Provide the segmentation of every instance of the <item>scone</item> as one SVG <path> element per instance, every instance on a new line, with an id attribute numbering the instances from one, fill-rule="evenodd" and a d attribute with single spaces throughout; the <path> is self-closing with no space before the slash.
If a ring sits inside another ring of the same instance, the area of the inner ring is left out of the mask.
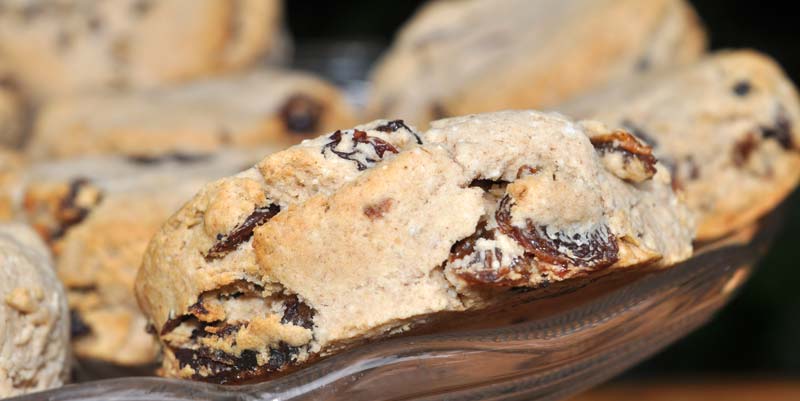
<path id="1" fill-rule="evenodd" d="M 752 222 L 774 207 L 792 191 L 800 178 L 800 106 L 796 89 L 777 64 L 766 56 L 746 50 L 721 52 L 710 56 L 693 66 L 616 85 L 562 106 L 557 110 L 582 118 L 596 118 L 609 124 L 625 126 L 653 146 L 657 157 L 672 169 L 675 186 L 685 191 L 687 203 L 699 216 L 698 240 L 713 239 Z"/>
<path id="2" fill-rule="evenodd" d="M 19 224 L 0 224 L 0 302 L 0 374 L 0 398 L 61 386 L 69 377 L 69 318 L 66 300 L 63 289 L 55 274 L 49 253 L 45 246 L 30 228 Z"/>
<path id="3" fill-rule="evenodd" d="M 23 122 L 24 106 L 18 86 L 12 78 L 4 72 L 2 61 L 0 59 L 0 147 L 16 147 L 21 144 L 23 132 Z"/>
<path id="4" fill-rule="evenodd" d="M 209 184 L 167 221 L 150 243 L 135 284 L 140 307 L 152 321 L 163 347 L 163 375 L 226 383 L 266 377 L 371 338 L 398 333 L 439 312 L 479 309 L 516 286 L 534 288 L 595 272 L 653 264 L 665 267 L 690 256 L 693 227 L 687 209 L 672 195 L 669 172 L 654 160 L 649 148 L 624 131 L 613 131 L 597 122 L 575 123 L 560 115 L 523 111 L 468 116 L 435 122 L 431 131 L 419 134 L 400 121 L 382 120 L 325 135 L 272 155 L 244 172 Z"/>
<path id="5" fill-rule="evenodd" d="M 74 352 L 78 357 L 106 361 L 121 365 L 138 365 L 153 362 L 157 354 L 157 345 L 146 331 L 146 320 L 139 311 L 133 293 L 133 281 L 148 242 L 166 219 L 208 181 L 234 173 L 256 162 L 268 149 L 223 152 L 191 159 L 176 157 L 147 161 L 119 158 L 87 158 L 32 166 L 24 179 L 21 192 L 17 194 L 23 215 L 49 243 L 55 254 L 57 273 L 66 288 L 73 320 L 72 335 Z"/>
<path id="6" fill-rule="evenodd" d="M 34 159 L 47 159 L 99 154 L 120 154 L 146 158 L 158 158 L 165 154 L 186 154 L 207 153 L 226 146 L 249 147 L 263 145 L 288 146 L 311 136 L 352 124 L 352 111 L 337 88 L 316 77 L 302 73 L 276 70 L 264 70 L 244 75 L 205 81 L 169 88 L 132 92 L 116 92 L 63 98 L 47 104 L 40 113 L 29 149 Z"/>
<path id="7" fill-rule="evenodd" d="M 475 0 L 443 1 L 431 1 L 400 31 L 394 44 L 372 75 L 373 87 L 367 113 L 376 118 L 395 117 L 423 125 L 431 120 L 448 116 L 508 109 L 541 108 L 556 105 L 581 92 L 646 71 L 686 64 L 698 58 L 705 48 L 705 35 L 692 8 L 683 0 Z"/>
<path id="8" fill-rule="evenodd" d="M 133 88 L 150 87 L 185 81 L 204 76 L 238 70 L 280 53 L 286 39 L 281 36 L 281 0 L 120 0 L 106 1 L 84 0 L 4 0 L 0 6 L 0 55 L 26 92 L 38 97 L 104 88 Z"/>

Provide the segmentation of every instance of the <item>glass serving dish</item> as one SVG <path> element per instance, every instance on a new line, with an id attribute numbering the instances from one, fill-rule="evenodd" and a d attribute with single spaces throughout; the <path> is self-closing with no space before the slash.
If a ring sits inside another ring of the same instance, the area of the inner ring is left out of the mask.
<path id="1" fill-rule="evenodd" d="M 305 368 L 264 383 L 236 386 L 227 386 L 152 377 L 127 377 L 88 381 L 21 397 L 14 400 L 156 400 L 555 400 L 564 398 L 603 382 L 652 355 L 706 322 L 730 299 L 747 279 L 759 258 L 764 255 L 779 228 L 786 205 L 775 210 L 757 223 L 721 240 L 698 245 L 695 256 L 685 262 L 668 269 L 619 272 L 522 293 L 505 303 L 481 312 L 453 315 L 403 336 L 369 343 L 319 361 Z"/>

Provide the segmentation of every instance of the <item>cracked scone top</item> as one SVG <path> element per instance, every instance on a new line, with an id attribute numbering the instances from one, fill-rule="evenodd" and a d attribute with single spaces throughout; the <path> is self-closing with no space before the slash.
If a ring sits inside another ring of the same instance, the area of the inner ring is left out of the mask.
<path id="1" fill-rule="evenodd" d="M 401 122 L 382 120 L 316 138 L 265 158 L 254 167 L 235 176 L 210 183 L 167 222 L 151 241 L 136 280 L 137 298 L 159 336 L 164 352 L 163 375 L 226 382 L 269 375 L 363 340 L 404 330 L 421 317 L 445 311 L 461 311 L 482 307 L 492 300 L 482 288 L 500 291 L 519 286 L 535 287 L 604 269 L 617 269 L 651 263 L 669 265 L 690 256 L 693 226 L 685 208 L 671 193 L 669 174 L 633 136 L 593 122 L 576 123 L 560 115 L 523 111 L 468 116 L 435 122 L 429 133 L 417 133 Z"/>
<path id="2" fill-rule="evenodd" d="M 69 377 L 69 320 L 64 292 L 55 274 L 49 252 L 33 230 L 21 224 L 0 224 L 0 323 L 0 398 L 61 386 Z"/>
<path id="3" fill-rule="evenodd" d="M 367 113 L 374 117 L 402 116 L 414 124 L 422 124 L 449 116 L 509 109 L 549 107 L 562 102 L 582 92 L 647 71 L 683 65 L 698 59 L 705 47 L 705 34 L 691 6 L 684 0 L 476 0 L 440 1 L 428 2 L 401 30 L 391 48 L 372 74 L 373 87 Z"/>
<path id="4" fill-rule="evenodd" d="M 658 159 L 671 167 L 675 186 L 685 192 L 687 205 L 698 214 L 698 240 L 710 240 L 753 222 L 780 203 L 796 187 L 800 177 L 800 101 L 795 87 L 778 65 L 767 56 L 748 50 L 718 52 L 686 68 L 631 80 L 588 95 L 558 108 L 569 115 L 600 120 L 610 124 L 623 126 L 650 142 Z"/>

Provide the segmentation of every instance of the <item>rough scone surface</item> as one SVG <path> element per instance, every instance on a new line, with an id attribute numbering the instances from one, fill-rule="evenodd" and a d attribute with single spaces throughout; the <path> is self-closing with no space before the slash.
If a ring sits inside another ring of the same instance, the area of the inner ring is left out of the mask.
<path id="1" fill-rule="evenodd" d="M 690 256 L 693 225 L 686 209 L 672 194 L 669 172 L 652 157 L 649 148 L 624 131 L 613 131 L 597 122 L 574 122 L 560 115 L 523 111 L 468 116 L 434 122 L 431 130 L 422 134 L 398 120 L 382 120 L 321 136 L 265 158 L 251 170 L 209 184 L 169 220 L 151 242 L 136 281 L 138 301 L 157 331 L 164 350 L 163 375 L 229 383 L 273 374 L 363 340 L 404 331 L 424 317 L 441 312 L 481 308 L 512 287 L 537 287 L 598 271 L 627 268 L 652 263 L 667 266 Z"/>
<path id="2" fill-rule="evenodd" d="M 106 154 L 119 154 L 152 159 L 172 154 L 189 155 L 209 153 L 225 147 L 251 148 L 255 146 L 288 146 L 342 126 L 351 126 L 354 115 L 342 95 L 334 86 L 313 75 L 274 69 L 158 89 L 127 92 L 107 92 L 65 97 L 46 103 L 38 115 L 29 149 L 30 156 L 36 160 Z"/>
<path id="3" fill-rule="evenodd" d="M 33 230 L 21 224 L 0 224 L 0 323 L 0 398 L 61 386 L 68 378 L 69 370 L 69 316 L 64 292 L 55 274 L 49 252 Z"/>
<path id="4" fill-rule="evenodd" d="M 18 215 L 32 224 L 53 250 L 58 276 L 66 288 L 73 324 L 71 333 L 73 351 L 77 357 L 111 362 L 118 365 L 138 365 L 152 363 L 157 355 L 157 344 L 146 331 L 147 321 L 138 308 L 133 291 L 133 282 L 149 240 L 176 209 L 189 199 L 207 182 L 239 171 L 252 165 L 272 150 L 267 147 L 245 151 L 231 150 L 201 157 L 190 158 L 170 156 L 159 159 L 112 157 L 92 157 L 32 165 L 16 183 L 14 203 Z"/>
<path id="5" fill-rule="evenodd" d="M 281 36 L 281 0 L 122 0 L 106 1 L 84 0 L 4 0 L 0 10 L 0 56 L 26 93 L 39 98 L 68 93 L 106 88 L 136 88 L 160 86 L 237 70 L 279 53 L 284 40 Z"/>
<path id="6" fill-rule="evenodd" d="M 698 240 L 710 240 L 752 223 L 783 200 L 796 186 L 800 178 L 800 103 L 796 89 L 777 64 L 765 55 L 746 50 L 721 52 L 709 56 L 696 64 L 672 72 L 652 75 L 611 87 L 559 107 L 559 111 L 582 118 L 591 118 L 627 128 L 652 145 L 657 157 L 671 168 L 675 187 L 685 193 L 687 203 L 698 215 Z"/>
<path id="7" fill-rule="evenodd" d="M 697 59 L 705 48 L 705 34 L 693 10 L 684 0 L 477 0 L 447 1 L 430 1 L 401 29 L 392 47 L 372 74 L 374 86 L 368 106 L 368 114 L 375 118 L 397 117 L 425 126 L 429 121 L 450 116 L 510 109 L 542 108 L 555 105 L 584 91 L 647 71 L 683 65 Z"/>

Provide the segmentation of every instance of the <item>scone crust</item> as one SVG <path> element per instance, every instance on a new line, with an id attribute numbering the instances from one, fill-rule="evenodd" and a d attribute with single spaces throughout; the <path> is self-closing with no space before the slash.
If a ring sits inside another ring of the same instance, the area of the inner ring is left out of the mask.
<path id="1" fill-rule="evenodd" d="M 28 152 L 36 160 L 91 155 L 114 154 L 153 158 L 171 154 L 207 154 L 224 147 L 287 146 L 307 138 L 353 123 L 353 113 L 343 96 L 333 85 L 309 74 L 279 70 L 267 70 L 162 89 L 129 92 L 108 92 L 66 97 L 48 102 L 39 114 Z"/>
<path id="2" fill-rule="evenodd" d="M 3 323 L 0 328 L 0 397 L 13 396 L 60 386 L 68 380 L 70 360 L 69 341 L 69 316 L 64 292 L 55 274 L 49 253 L 45 246 L 31 229 L 21 224 L 0 224 L 0 303 L 0 319 Z"/>
<path id="3" fill-rule="evenodd" d="M 684 191 L 687 203 L 699 216 L 697 236 L 699 240 L 710 240 L 752 223 L 777 205 L 797 186 L 800 176 L 800 105 L 796 89 L 778 65 L 765 55 L 749 50 L 716 52 L 696 64 L 673 72 L 655 75 L 603 90 L 559 107 L 563 112 L 583 118 L 594 118 L 612 124 L 623 125 L 650 138 L 657 156 L 672 167 L 676 187 Z"/>
<path id="4" fill-rule="evenodd" d="M 374 87 L 367 112 L 373 117 L 400 116 L 424 126 L 429 121 L 447 116 L 510 109 L 541 108 L 555 105 L 581 92 L 648 70 L 684 65 L 698 58 L 706 47 L 705 34 L 692 8 L 684 0 L 659 0 L 655 1 L 573 0 L 567 1 L 472 0 L 430 2 L 402 29 L 394 45 L 373 73 Z"/>
<path id="5" fill-rule="evenodd" d="M 474 309 L 492 302 L 485 289 L 502 292 L 517 286 L 535 287 L 601 270 L 630 268 L 646 264 L 668 266 L 690 255 L 693 225 L 687 210 L 672 193 L 668 171 L 651 159 L 644 144 L 640 155 L 625 153 L 615 140 L 601 141 L 615 132 L 597 122 L 576 123 L 560 115 L 523 111 L 476 115 L 434 122 L 432 130 L 421 134 L 400 121 L 381 120 L 316 138 L 265 158 L 254 168 L 207 185 L 164 225 L 151 241 L 136 280 L 137 298 L 159 334 L 164 350 L 163 375 L 224 382 L 268 375 L 362 340 L 404 331 L 421 318 L 441 312 Z M 488 243 L 512 259 L 487 260 L 482 247 Z M 629 174 L 642 157 L 652 169 L 645 178 Z M 614 164 L 616 155 L 629 161 Z M 526 223 L 535 218 L 533 233 Z M 475 236 L 474 244 L 462 245 Z"/>

